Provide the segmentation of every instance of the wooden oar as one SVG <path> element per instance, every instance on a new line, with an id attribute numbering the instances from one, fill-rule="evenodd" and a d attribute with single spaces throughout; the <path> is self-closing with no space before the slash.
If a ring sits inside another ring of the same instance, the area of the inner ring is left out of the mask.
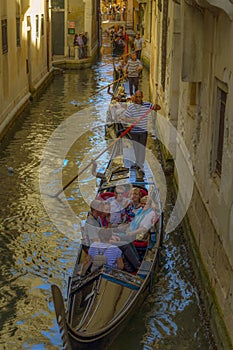
<path id="1" fill-rule="evenodd" d="M 131 52 L 124 54 L 118 57 L 119 60 L 123 59 L 122 58 L 130 55 L 134 52 L 140 51 L 140 49 L 135 49 L 137 50 L 132 50 Z M 105 66 L 111 64 L 111 62 L 107 63 L 104 64 L 99 66 L 100 68 Z M 115 58 L 111 59 L 111 61 L 115 60 L 113 59 Z"/>
<path id="2" fill-rule="evenodd" d="M 134 127 L 143 119 L 154 109 L 152 108 L 145 113 L 134 123 L 130 126 L 119 136 L 102 151 L 88 164 L 82 169 L 81 169 L 79 173 L 68 182 L 61 190 L 56 193 L 53 197 L 57 197 L 58 196 L 73 182 L 86 170 L 93 164 L 93 161 L 96 161 L 99 157 L 113 146 L 117 142 L 128 133 L 130 132 L 133 127 Z"/>
<path id="3" fill-rule="evenodd" d="M 112 85 L 122 80 L 122 79 L 126 79 L 123 75 L 122 77 L 105 86 L 101 88 L 87 98 L 89 99 L 103 90 L 110 87 Z M 73 104 L 74 106 L 78 106 L 80 103 L 89 102 L 86 99 L 86 98 L 80 101 L 76 101 L 74 100 L 69 103 Z"/>
<path id="4" fill-rule="evenodd" d="M 101 88 L 91 95 L 90 94 L 89 98 L 97 94 L 101 91 L 120 81 L 125 78 L 123 77 L 120 78 L 105 86 Z"/>

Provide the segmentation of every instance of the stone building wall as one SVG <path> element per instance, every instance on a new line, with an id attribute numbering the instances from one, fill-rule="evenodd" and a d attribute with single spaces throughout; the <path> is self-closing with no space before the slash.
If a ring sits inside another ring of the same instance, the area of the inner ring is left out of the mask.
<path id="1" fill-rule="evenodd" d="M 83 32 L 88 34 L 88 56 L 91 57 L 96 55 L 99 47 L 100 23 L 100 17 L 98 12 L 100 8 L 100 0 L 66 0 L 64 3 L 64 9 L 61 11 L 64 11 L 64 56 L 68 58 L 72 58 L 75 56 L 73 43 L 75 34 L 79 34 Z"/>
<path id="2" fill-rule="evenodd" d="M 231 349 L 233 342 L 233 210 L 233 116 L 231 112 L 233 108 L 233 45 L 232 41 L 233 33 L 233 6 L 226 0 L 220 2 L 212 1 L 169 1 L 164 0 L 153 3 L 152 17 L 151 59 L 150 63 L 151 71 L 150 83 L 152 100 L 156 100 L 161 104 L 163 117 L 175 127 L 185 142 L 193 168 L 193 194 L 187 215 L 191 228 L 192 248 L 198 252 L 199 260 L 196 265 L 207 273 L 199 274 L 206 277 L 206 299 L 211 293 L 214 306 L 209 304 L 209 312 L 214 315 L 213 326 L 216 331 L 216 336 L 219 349 Z M 219 135 L 220 115 L 224 118 L 223 132 L 222 166 L 220 172 L 216 164 Z M 187 156 L 175 141 L 171 132 L 170 141 L 176 149 L 176 154 Z M 176 174 L 177 183 L 184 180 Z"/>
<path id="3" fill-rule="evenodd" d="M 12 1 L 2 0 L 0 3 L 0 14 L 1 24 L 5 20 L 6 27 L 5 46 L 3 42 L 3 33 L 0 37 L 0 108 L 0 135 L 4 133 L 8 124 L 12 121 L 19 111 L 23 108 L 35 91 L 48 77 L 51 68 L 50 49 L 50 45 L 47 34 L 49 32 L 48 23 L 48 12 L 49 2 L 44 0 L 38 0 L 37 2 L 23 1 Z M 19 24 L 18 31 L 19 34 L 17 43 L 16 25 L 17 20 Z M 45 29 L 42 34 L 42 27 Z"/>
<path id="4" fill-rule="evenodd" d="M 100 32 L 98 8 L 101 0 L 66 0 L 62 1 L 40 0 L 35 1 L 25 0 L 7 1 L 9 0 L 0 0 L 0 14 L 1 24 L 7 23 L 7 46 L 3 50 L 2 35 L 0 35 L 0 139 L 12 122 L 25 107 L 29 100 L 52 76 L 52 62 L 54 51 L 54 43 L 58 44 L 58 48 L 62 53 L 62 58 L 69 59 L 74 57 L 74 48 L 73 44 L 74 34 L 70 34 L 68 30 L 74 27 L 75 33 L 88 32 L 88 50 L 89 64 L 94 60 L 97 54 L 100 42 Z M 58 36 L 51 23 L 53 14 L 56 14 L 56 28 L 60 29 Z M 16 24 L 17 20 L 19 23 L 20 42 L 16 43 L 17 39 L 16 34 Z M 60 25 L 59 19 L 65 22 Z M 73 66 L 77 67 L 76 61 Z M 62 43 L 59 47 L 60 40 Z"/>

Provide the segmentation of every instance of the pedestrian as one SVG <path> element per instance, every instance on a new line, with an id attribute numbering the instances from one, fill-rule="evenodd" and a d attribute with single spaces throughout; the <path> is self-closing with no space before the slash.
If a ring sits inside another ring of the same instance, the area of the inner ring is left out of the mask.
<path id="1" fill-rule="evenodd" d="M 78 46 L 78 34 L 75 34 L 73 44 L 75 45 L 73 46 Z"/>
<path id="2" fill-rule="evenodd" d="M 129 104 L 125 113 L 123 117 L 126 123 L 134 123 L 139 122 L 130 130 L 130 135 L 133 141 L 133 145 L 135 156 L 136 164 L 132 165 L 132 167 L 137 168 L 140 176 L 144 176 L 144 166 L 146 146 L 147 139 L 148 133 L 147 129 L 148 119 L 148 114 L 144 115 L 150 110 L 159 110 L 162 108 L 157 104 L 153 104 L 149 102 L 143 102 L 143 91 L 137 90 L 134 96 L 133 103 Z"/>
<path id="3" fill-rule="evenodd" d="M 139 33 L 137 33 L 134 41 L 134 49 L 136 53 L 137 57 L 137 59 L 141 60 L 141 54 L 142 48 L 146 46 L 144 41 L 143 38 L 141 38 Z"/>
<path id="4" fill-rule="evenodd" d="M 142 70 L 143 67 L 141 61 L 137 59 L 136 53 L 134 52 L 132 53 L 131 54 L 131 59 L 128 60 L 125 70 L 125 77 L 128 77 L 129 85 L 129 89 L 131 97 L 138 89 L 139 85 L 139 74 Z"/>
<path id="5" fill-rule="evenodd" d="M 123 55 L 120 60 L 118 64 L 115 68 L 118 77 L 116 78 L 120 78 L 124 76 L 124 73 L 126 69 L 127 64 L 127 60 L 125 56 L 124 58 L 124 55 Z"/>
<path id="6" fill-rule="evenodd" d="M 82 36 L 84 47 L 84 58 L 87 58 L 87 48 L 88 34 L 86 31 Z"/>
<path id="7" fill-rule="evenodd" d="M 84 45 L 82 37 L 82 33 L 80 33 L 77 38 L 77 40 L 79 51 L 79 59 L 80 59 L 84 58 Z"/>

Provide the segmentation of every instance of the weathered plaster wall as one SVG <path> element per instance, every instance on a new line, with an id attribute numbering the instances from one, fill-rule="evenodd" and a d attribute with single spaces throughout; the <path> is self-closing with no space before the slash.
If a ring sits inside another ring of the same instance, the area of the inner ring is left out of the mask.
<path id="1" fill-rule="evenodd" d="M 203 2 L 187 1 L 169 1 L 168 15 L 165 27 L 164 22 L 164 13 L 158 2 L 154 3 L 152 11 L 151 70 L 150 82 L 152 99 L 158 101 L 162 107 L 161 114 L 176 127 L 186 144 L 194 170 L 194 189 L 188 215 L 195 245 L 200 255 L 198 266 L 206 272 L 210 283 L 204 284 L 209 288 L 206 295 L 213 292 L 213 297 L 210 301 L 216 303 L 214 316 L 215 328 L 218 333 L 218 344 L 220 349 L 231 349 L 233 342 L 233 201 L 233 118 L 232 114 L 233 106 L 233 22 L 228 14 L 222 10 L 215 7 L 200 7 Z M 213 136 L 216 132 L 216 111 L 217 99 L 216 92 L 218 86 L 223 86 L 227 91 L 222 169 L 221 177 L 213 172 Z M 162 61 L 162 43 L 165 33 L 167 29 L 166 61 Z M 165 87 L 161 86 L 164 76 L 164 62 L 166 62 Z M 174 145 L 177 149 L 177 154 L 183 154 L 179 146 Z M 220 322 L 221 316 L 224 323 Z M 172 134 L 169 141 L 172 142 Z"/>
<path id="2" fill-rule="evenodd" d="M 24 1 L 19 9 L 18 16 L 20 20 L 20 47 L 16 46 L 16 1 L 12 2 L 5 0 L 0 1 L 0 20 L 7 19 L 8 52 L 0 54 L 0 135 L 4 132 L 7 126 L 18 112 L 27 102 L 30 96 L 41 83 L 48 77 L 51 66 L 51 59 L 47 54 L 47 21 L 46 0 L 38 0 L 36 4 Z M 44 15 L 44 35 L 41 35 L 40 29 L 41 27 L 41 15 Z M 39 15 L 39 35 L 36 37 L 36 15 Z M 31 25 L 27 24 L 27 16 L 30 17 Z M 2 34 L 0 37 L 0 47 L 2 47 Z"/>
<path id="3" fill-rule="evenodd" d="M 97 5 L 97 0 L 69 0 L 69 7 L 66 8 L 66 15 L 67 19 L 65 32 L 68 33 L 68 27 L 69 21 L 75 22 L 75 33 L 78 34 L 82 32 L 87 32 L 88 36 L 88 56 L 92 56 L 96 55 L 99 46 L 98 37 L 98 32 L 99 28 L 98 28 Z M 68 56 L 70 51 L 72 56 L 74 56 L 74 52 L 73 43 L 74 35 L 66 34 L 66 46 L 65 55 Z"/>

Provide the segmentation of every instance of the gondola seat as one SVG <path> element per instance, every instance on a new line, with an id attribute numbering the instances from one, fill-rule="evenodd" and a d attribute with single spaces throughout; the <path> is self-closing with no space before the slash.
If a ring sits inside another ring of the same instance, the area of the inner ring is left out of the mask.
<path id="1" fill-rule="evenodd" d="M 138 253 L 140 257 L 140 259 L 143 259 L 144 256 L 148 246 L 148 242 L 147 240 L 143 241 L 136 240 L 132 242 L 134 243 L 133 244 L 137 250 Z"/>
<path id="2" fill-rule="evenodd" d="M 106 200 L 110 198 L 115 197 L 115 194 L 112 192 L 102 192 L 104 193 L 100 193 L 97 198 L 98 199 Z"/>
<path id="3" fill-rule="evenodd" d="M 146 190 L 142 188 L 140 190 L 143 198 L 145 196 L 147 195 L 148 195 L 148 194 L 147 190 Z"/>
<path id="4" fill-rule="evenodd" d="M 142 197 L 149 195 L 148 194 L 147 190 L 142 188 L 140 188 L 140 190 Z M 130 196 L 131 191 L 127 191 L 124 195 L 124 197 L 129 198 Z"/>

